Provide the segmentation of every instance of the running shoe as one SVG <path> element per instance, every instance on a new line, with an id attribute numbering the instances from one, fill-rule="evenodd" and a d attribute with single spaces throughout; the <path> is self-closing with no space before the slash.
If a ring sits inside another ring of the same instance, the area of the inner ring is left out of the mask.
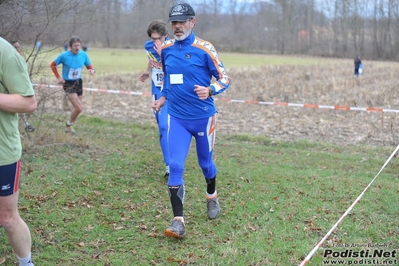
<path id="1" fill-rule="evenodd" d="M 207 214 L 209 219 L 214 219 L 218 217 L 220 211 L 220 207 L 219 202 L 217 196 L 216 197 L 210 198 L 207 197 Z"/>
<path id="2" fill-rule="evenodd" d="M 32 132 L 36 129 L 34 128 L 29 124 L 27 125 L 25 125 L 25 130 L 28 132 Z"/>
<path id="3" fill-rule="evenodd" d="M 66 126 L 65 133 L 69 133 L 73 135 L 77 134 L 76 133 L 73 128 L 73 125 L 70 125 L 66 124 Z"/>
<path id="4" fill-rule="evenodd" d="M 179 219 L 174 219 L 173 221 L 172 219 L 171 225 L 165 230 L 164 234 L 166 237 L 177 238 L 182 238 L 186 236 L 185 227 L 184 223 Z"/>

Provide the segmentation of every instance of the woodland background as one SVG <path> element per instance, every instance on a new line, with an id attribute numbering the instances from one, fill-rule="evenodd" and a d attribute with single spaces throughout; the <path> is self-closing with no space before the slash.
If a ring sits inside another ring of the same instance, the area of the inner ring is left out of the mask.
<path id="1" fill-rule="evenodd" d="M 227 0 L 187 0 L 197 12 L 197 23 L 195 30 L 197 35 L 213 43 L 219 51 L 250 53 L 287 54 L 299 54 L 345 58 L 353 58 L 359 54 L 362 58 L 385 60 L 397 60 L 399 56 L 399 0 L 255 0 L 249 1 Z M 151 20 L 160 19 L 167 21 L 169 8 L 173 5 L 184 1 L 166 0 L 0 0 L 0 36 L 7 39 L 17 39 L 22 44 L 33 49 L 39 39 L 45 46 L 60 47 L 73 35 L 78 35 L 88 47 L 107 48 L 141 48 L 147 39 L 146 28 Z"/>

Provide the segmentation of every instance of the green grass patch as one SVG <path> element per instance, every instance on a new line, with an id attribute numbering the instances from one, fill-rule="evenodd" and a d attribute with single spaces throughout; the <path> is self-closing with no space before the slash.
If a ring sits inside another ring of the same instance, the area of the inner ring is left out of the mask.
<path id="1" fill-rule="evenodd" d="M 97 76 L 117 74 L 126 74 L 143 71 L 147 69 L 148 59 L 145 50 L 129 49 L 100 49 L 94 48 L 87 51 L 93 66 L 95 67 Z M 220 56 L 223 62 L 228 69 L 237 68 L 254 68 L 266 65 L 304 65 L 325 64 L 329 62 L 333 62 L 333 60 L 309 57 L 299 57 L 283 56 L 277 57 L 264 54 L 250 54 L 220 53 Z M 36 73 L 40 73 L 39 78 L 44 77 L 52 77 L 53 75 L 49 66 L 50 64 L 63 50 L 57 48 L 53 49 L 44 49 L 35 60 L 35 66 L 38 71 Z M 61 66 L 59 66 L 59 71 L 61 74 Z M 86 77 L 86 72 L 83 73 Z"/>
<path id="2" fill-rule="evenodd" d="M 127 73 L 131 73 L 139 71 L 145 71 L 147 67 L 148 61 L 147 55 L 143 47 L 143 50 L 123 49 L 93 49 L 88 52 L 93 65 L 98 70 L 98 74 L 104 74 L 117 73 L 122 74 Z"/>
<path id="3" fill-rule="evenodd" d="M 166 182 L 163 178 L 163 164 L 155 124 L 130 124 L 93 117 L 81 116 L 76 128 L 79 137 L 68 136 L 52 124 L 44 124 L 35 131 L 37 144 L 29 146 L 23 155 L 23 170 L 20 199 L 21 216 L 26 220 L 32 232 L 34 263 L 38 265 L 298 265 L 336 222 L 369 183 L 393 151 L 392 147 L 343 146 L 303 141 L 285 142 L 247 135 L 218 135 L 215 153 L 215 161 L 218 168 L 218 189 L 222 213 L 218 219 L 209 221 L 206 216 L 205 181 L 197 164 L 194 142 L 186 163 L 185 177 L 186 183 L 185 213 L 187 236 L 184 240 L 167 239 L 162 235 L 172 217 Z M 340 244 L 363 244 L 370 243 L 387 244 L 390 249 L 398 249 L 397 206 L 397 161 L 395 157 L 356 206 L 316 254 L 309 265 L 321 265 L 323 249 Z M 0 239 L 0 247 L 6 259 L 5 265 L 14 265 L 15 258 L 5 236 Z"/>

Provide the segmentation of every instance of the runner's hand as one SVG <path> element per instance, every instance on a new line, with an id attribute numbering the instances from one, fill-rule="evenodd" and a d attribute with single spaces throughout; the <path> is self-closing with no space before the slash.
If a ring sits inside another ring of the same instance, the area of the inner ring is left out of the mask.
<path id="1" fill-rule="evenodd" d="M 195 87 L 194 92 L 196 92 L 196 93 L 199 98 L 199 99 L 203 100 L 207 99 L 210 95 L 209 87 L 206 87 L 198 85 L 194 85 Z"/>
<path id="2" fill-rule="evenodd" d="M 142 83 L 143 82 L 148 78 L 149 78 L 149 73 L 148 72 L 143 72 L 139 77 L 139 79 Z"/>
<path id="3" fill-rule="evenodd" d="M 159 97 L 161 98 L 157 100 L 152 102 L 152 107 L 154 111 L 159 112 L 164 105 L 166 100 L 166 98 L 162 96 L 163 97 Z"/>

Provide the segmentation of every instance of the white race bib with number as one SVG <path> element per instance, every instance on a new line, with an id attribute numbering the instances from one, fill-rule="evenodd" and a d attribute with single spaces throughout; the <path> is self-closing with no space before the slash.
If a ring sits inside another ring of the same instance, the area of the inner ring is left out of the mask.
<path id="1" fill-rule="evenodd" d="M 160 69 L 152 69 L 152 80 L 156 87 L 160 87 L 162 86 L 163 76 L 163 71 Z"/>
<path id="2" fill-rule="evenodd" d="M 75 80 L 81 78 L 82 74 L 82 68 L 75 69 L 71 68 L 70 68 L 68 74 L 68 79 L 73 80 Z"/>

